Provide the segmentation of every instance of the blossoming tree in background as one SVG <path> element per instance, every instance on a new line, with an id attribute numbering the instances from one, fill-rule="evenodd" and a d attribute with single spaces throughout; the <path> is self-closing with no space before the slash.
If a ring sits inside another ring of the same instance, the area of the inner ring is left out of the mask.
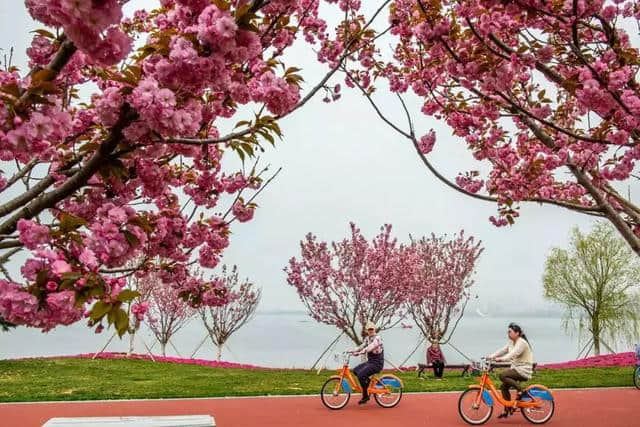
<path id="1" fill-rule="evenodd" d="M 153 275 L 149 275 L 140 281 L 139 286 L 139 291 L 145 297 L 145 301 L 133 307 L 132 311 L 137 321 L 145 320 L 149 328 L 159 343 L 161 348 L 161 354 L 166 357 L 166 347 L 173 335 L 185 326 L 194 316 L 196 312 L 191 306 L 178 295 L 180 290 L 161 280 Z M 213 286 L 222 286 L 215 281 L 212 281 Z"/>
<path id="2" fill-rule="evenodd" d="M 198 312 L 213 344 L 217 349 L 216 360 L 221 360 L 223 347 L 230 337 L 234 333 L 251 320 L 254 315 L 261 298 L 261 289 L 257 288 L 247 279 L 240 281 L 237 266 L 233 266 L 230 272 L 225 265 L 222 268 L 222 274 L 218 278 L 229 293 L 229 302 L 220 306 L 201 307 Z"/>
<path id="3" fill-rule="evenodd" d="M 112 323 L 121 335 L 130 327 L 126 306 L 139 295 L 126 287 L 125 274 L 152 274 L 175 288 L 175 294 L 194 307 L 227 303 L 227 291 L 191 275 L 187 266 L 196 261 L 202 268 L 214 268 L 228 243 L 231 223 L 251 221 L 256 206 L 252 199 L 264 186 L 264 174 L 255 166 L 233 170 L 228 158 L 233 152 L 245 160 L 282 135 L 277 121 L 304 105 L 318 90 L 329 90 L 325 84 L 348 54 L 339 54 L 327 75 L 302 98 L 298 68 L 285 66 L 284 54 L 301 34 L 308 42 L 331 45 L 332 35 L 318 15 L 319 0 L 161 0 L 157 10 L 138 10 L 123 18 L 123 4 L 136 8 L 137 1 L 103 0 L 25 0 L 30 15 L 49 28 L 36 31 L 28 51 L 29 70 L 19 70 L 7 63 L 0 73 L 0 262 L 0 316 L 7 322 L 49 330 L 55 326 L 72 324 L 86 316 L 97 331 Z M 359 27 L 353 38 L 339 43 L 351 53 L 363 46 L 360 40 L 373 37 L 368 24 L 353 16 Z M 21 277 L 13 277 L 5 266 L 18 262 Z M 244 105 L 255 109 L 255 114 L 240 114 Z M 140 257 L 140 264 L 126 268 L 127 261 Z M 94 94 L 80 98 L 81 91 Z M 235 125 L 232 133 L 222 131 Z M 340 7 L 329 1 L 327 7 Z"/>
<path id="4" fill-rule="evenodd" d="M 498 215 L 489 219 L 497 226 L 511 225 L 519 215 L 518 205 L 526 201 L 553 205 L 609 220 L 634 251 L 640 255 L 640 207 L 625 197 L 626 187 L 618 184 L 635 182 L 636 163 L 640 156 L 640 89 L 637 78 L 640 56 L 629 31 L 635 31 L 640 12 L 638 1 L 581 0 L 561 1 L 520 0 L 514 1 L 382 0 L 377 3 L 389 8 L 388 36 L 368 39 L 358 56 L 341 68 L 346 76 L 346 84 L 361 90 L 381 118 L 403 137 L 410 141 L 426 167 L 447 185 L 471 197 L 497 203 Z M 453 182 L 439 172 L 428 157 L 436 141 L 435 132 L 424 129 L 407 101 L 416 97 L 421 103 L 421 113 L 445 122 L 456 137 L 464 141 L 478 163 L 477 169 L 462 173 Z M 374 89 L 386 89 L 387 85 L 400 101 L 393 109 L 403 111 L 406 123 L 392 120 L 389 107 L 375 104 Z M 331 43 L 323 60 L 332 65 L 342 51 L 339 43 Z M 348 10 L 345 15 L 365 13 L 365 2 L 346 2 Z M 338 36 L 347 39 L 356 28 L 347 26 Z"/>
<path id="5" fill-rule="evenodd" d="M 470 288 L 473 284 L 472 276 L 477 261 L 483 250 L 480 242 L 476 242 L 473 237 L 466 237 L 462 231 L 449 239 L 433 235 L 428 238 L 424 237 L 411 243 L 406 252 L 412 252 L 411 256 L 417 258 L 417 262 L 413 263 L 414 269 L 406 306 L 414 321 L 426 339 L 432 341 L 448 341 L 464 313 L 464 309 L 470 296 Z M 450 336 L 444 338 L 448 331 Z M 454 327 L 449 330 L 450 325 Z"/>
<path id="6" fill-rule="evenodd" d="M 355 343 L 359 345 L 362 341 L 362 334 L 365 323 L 370 320 L 382 331 L 397 325 L 406 316 L 405 303 L 412 270 L 409 264 L 411 260 L 403 256 L 402 248 L 391 235 L 391 225 L 383 226 L 379 234 L 370 241 L 365 238 L 355 224 L 351 223 L 351 236 L 339 242 L 320 242 L 315 235 L 309 233 L 301 244 L 300 258 L 293 257 L 285 269 L 288 283 L 296 288 L 299 296 L 312 318 L 319 322 L 337 327 Z"/>

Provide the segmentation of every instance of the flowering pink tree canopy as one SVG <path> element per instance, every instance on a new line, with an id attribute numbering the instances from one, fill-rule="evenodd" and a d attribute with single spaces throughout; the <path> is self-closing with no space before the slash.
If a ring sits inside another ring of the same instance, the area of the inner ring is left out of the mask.
<path id="1" fill-rule="evenodd" d="M 316 321 L 337 327 L 347 335 L 355 344 L 361 344 L 364 324 L 370 320 L 381 330 L 389 329 L 401 321 L 406 314 L 404 305 L 411 272 L 408 261 L 402 254 L 402 248 L 391 235 L 391 224 L 381 227 L 380 233 L 370 241 L 365 238 L 355 224 L 351 223 L 351 236 L 339 242 L 320 242 L 315 235 L 309 233 L 301 244 L 301 258 L 292 257 L 285 269 L 288 283 L 295 287 L 301 300 L 310 314 Z"/>
<path id="2" fill-rule="evenodd" d="M 169 342 L 172 336 L 188 323 L 192 319 L 196 312 L 191 306 L 178 295 L 179 290 L 169 284 L 162 281 L 155 275 L 149 275 L 138 282 L 138 290 L 141 294 L 144 301 L 132 307 L 132 312 L 137 320 L 145 320 L 154 336 L 160 344 L 162 356 L 166 356 L 166 346 Z"/>
<path id="3" fill-rule="evenodd" d="M 210 307 L 202 307 L 199 311 L 200 316 L 212 342 L 217 348 L 217 360 L 221 359 L 223 346 L 228 340 L 230 336 L 251 320 L 254 315 L 261 298 L 261 289 L 257 288 L 247 279 L 240 281 L 237 266 L 233 266 L 230 272 L 225 265 L 222 268 L 222 274 L 218 278 L 229 293 L 229 302 L 223 305 Z"/>
<path id="4" fill-rule="evenodd" d="M 413 242 L 406 251 L 418 261 L 413 263 L 414 271 L 408 294 L 407 309 L 425 338 L 433 341 L 448 340 L 445 336 L 454 321 L 453 329 L 448 333 L 450 337 L 464 312 L 464 308 L 470 296 L 470 288 L 473 284 L 472 276 L 477 261 L 483 250 L 480 242 L 476 242 L 473 237 L 466 237 L 463 231 L 449 239 L 432 235 Z"/>
<path id="5" fill-rule="evenodd" d="M 125 18 L 122 6 L 136 3 L 120 0 L 24 0 L 30 15 L 49 29 L 37 30 L 27 51 L 30 70 L 20 70 L 8 64 L 0 73 L 0 270 L 0 317 L 9 322 L 48 330 L 58 325 L 68 325 L 88 315 L 90 325 L 114 324 L 119 333 L 124 333 L 129 325 L 126 305 L 139 295 L 126 288 L 123 275 L 139 272 L 158 274 L 159 282 L 171 283 L 178 295 L 194 306 L 223 304 L 227 301 L 216 286 L 190 275 L 188 265 L 195 262 L 205 268 L 214 268 L 229 241 L 231 223 L 251 221 L 256 206 L 252 199 L 265 185 L 260 169 L 244 167 L 244 160 L 282 135 L 277 121 L 302 106 L 319 90 L 338 92 L 325 84 L 347 55 L 365 46 L 360 42 L 374 34 L 359 17 L 348 15 L 358 29 L 337 44 L 318 13 L 320 0 L 160 0 L 157 10 L 137 10 Z M 331 70 L 302 98 L 300 69 L 285 64 L 284 55 L 299 36 L 319 47 L 322 58 L 337 49 Z M 235 152 L 243 159 L 243 168 L 233 170 L 228 157 Z M 4 265 L 19 261 L 21 278 L 11 276 Z M 138 266 L 125 267 L 128 260 L 143 258 Z M 327 1 L 327 7 L 340 8 L 344 2 Z M 94 91 L 90 97 L 81 97 L 81 91 Z M 243 114 L 248 105 L 256 111 Z M 236 126 L 232 134 L 221 131 Z"/>
<path id="6" fill-rule="evenodd" d="M 635 175 L 636 163 L 640 157 L 640 88 L 636 77 L 640 63 L 639 46 L 634 46 L 628 30 L 635 31 L 640 13 L 640 3 L 632 0 L 576 0 L 554 1 L 530 0 L 501 1 L 495 0 L 396 0 L 379 4 L 389 4 L 389 36 L 361 41 L 369 45 L 343 67 L 348 85 L 358 87 L 366 96 L 381 117 L 401 135 L 411 141 L 425 165 L 446 184 L 470 196 L 498 203 L 498 215 L 489 219 L 498 226 L 510 225 L 518 216 L 518 204 L 527 201 L 555 205 L 590 215 L 607 218 L 636 252 L 640 254 L 640 208 L 618 191 Z M 421 114 L 446 122 L 456 137 L 464 141 L 478 163 L 477 170 L 462 171 L 454 183 L 438 172 L 427 156 L 436 142 L 436 132 L 421 128 L 405 100 L 416 97 L 422 102 Z M 382 105 L 375 104 L 373 88 L 388 84 L 391 91 L 399 95 L 399 108 L 404 108 L 407 121 L 405 125 L 391 121 Z M 348 2 L 353 10 L 361 9 L 360 2 Z M 350 29 L 346 28 L 343 34 L 348 39 Z"/>

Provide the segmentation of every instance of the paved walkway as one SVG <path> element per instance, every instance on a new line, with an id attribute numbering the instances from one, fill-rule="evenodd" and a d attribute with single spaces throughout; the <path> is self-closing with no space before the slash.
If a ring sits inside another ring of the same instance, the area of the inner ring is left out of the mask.
<path id="1" fill-rule="evenodd" d="M 407 394 L 396 408 L 384 409 L 377 406 L 373 400 L 364 406 L 357 406 L 358 396 L 354 396 L 344 410 L 332 411 L 325 408 L 318 397 L 227 398 L 217 399 L 163 400 L 4 404 L 0 404 L 0 427 L 39 427 L 51 417 L 172 415 L 193 414 L 210 414 L 214 416 L 219 427 L 269 426 L 288 427 L 314 427 L 318 426 L 347 427 L 399 426 L 406 427 L 421 426 L 442 427 L 467 425 L 459 418 L 457 411 L 458 393 L 435 393 L 431 394 Z M 640 391 L 632 388 L 556 391 L 556 416 L 547 424 L 556 427 L 628 427 L 639 426 Z M 486 425 L 522 426 L 529 425 L 519 413 L 506 420 L 499 420 L 495 418 L 501 408 L 495 408 L 493 417 Z"/>

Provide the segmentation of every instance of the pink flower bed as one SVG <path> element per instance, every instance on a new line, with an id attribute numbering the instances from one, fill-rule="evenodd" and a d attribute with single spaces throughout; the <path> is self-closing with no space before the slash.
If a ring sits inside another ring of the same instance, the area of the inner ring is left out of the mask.
<path id="1" fill-rule="evenodd" d="M 636 360 L 635 353 L 631 352 L 627 352 L 625 353 L 621 353 L 597 356 L 567 362 L 546 364 L 540 365 L 539 368 L 548 369 L 565 369 L 576 368 L 599 367 L 628 366 L 632 366 L 636 364 Z"/>

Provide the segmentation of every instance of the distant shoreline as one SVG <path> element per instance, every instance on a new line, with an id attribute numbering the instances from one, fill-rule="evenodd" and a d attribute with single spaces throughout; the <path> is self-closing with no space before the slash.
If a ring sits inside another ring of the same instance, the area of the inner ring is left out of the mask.
<path id="1" fill-rule="evenodd" d="M 479 315 L 473 311 L 465 314 L 463 318 L 483 318 L 487 317 L 496 318 L 508 318 L 512 319 L 535 318 L 563 319 L 563 314 L 560 312 L 550 311 L 533 311 L 529 312 L 502 312 L 498 314 L 488 313 L 484 316 Z M 313 320 L 309 314 L 305 311 L 269 310 L 257 311 L 255 315 L 288 315 L 305 316 L 309 318 L 309 320 Z M 409 321 L 412 319 L 408 318 L 405 320 Z"/>

